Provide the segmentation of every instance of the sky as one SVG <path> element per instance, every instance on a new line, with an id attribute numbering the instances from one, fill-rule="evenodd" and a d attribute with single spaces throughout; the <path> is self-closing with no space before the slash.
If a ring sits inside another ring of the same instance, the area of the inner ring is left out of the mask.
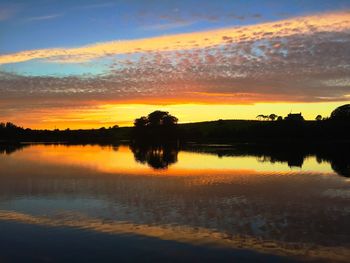
<path id="1" fill-rule="evenodd" d="M 284 116 L 291 112 L 302 112 L 306 119 L 314 119 L 316 115 L 329 116 L 332 110 L 339 106 L 350 102 L 350 0 L 344 0 L 241 0 L 218 0 L 214 1 L 184 0 L 175 1 L 156 0 L 0 0 L 0 121 L 11 121 L 21 126 L 40 129 L 91 128 L 132 125 L 134 119 L 156 110 L 165 110 L 178 117 L 180 122 L 190 122 L 223 119 L 255 119 L 257 115 L 273 113 Z"/>

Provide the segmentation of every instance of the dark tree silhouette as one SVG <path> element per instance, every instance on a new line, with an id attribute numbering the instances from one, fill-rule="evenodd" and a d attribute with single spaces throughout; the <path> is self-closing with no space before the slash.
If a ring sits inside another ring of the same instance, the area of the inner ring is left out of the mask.
<path id="1" fill-rule="evenodd" d="M 146 117 L 140 117 L 134 121 L 134 128 L 133 133 L 134 139 L 138 140 L 157 141 L 167 140 L 171 139 L 172 140 L 177 138 L 177 131 L 178 133 L 177 125 L 178 119 L 174 116 L 170 115 L 169 112 L 163 111 L 155 111 L 151 113 Z"/>
<path id="2" fill-rule="evenodd" d="M 317 115 L 315 119 L 317 121 L 321 121 L 323 119 L 321 115 Z"/>
<path id="3" fill-rule="evenodd" d="M 270 120 L 273 121 L 278 117 L 276 114 L 270 114 L 269 117 Z"/>
<path id="4" fill-rule="evenodd" d="M 169 113 L 162 111 L 155 111 L 151 113 L 148 116 L 149 125 L 154 127 L 162 125 L 163 119 Z"/>
<path id="5" fill-rule="evenodd" d="M 143 128 L 147 126 L 149 122 L 147 117 L 143 116 L 142 117 L 135 119 L 134 124 L 135 127 L 138 128 Z"/>
<path id="6" fill-rule="evenodd" d="M 16 124 L 10 123 L 12 122 L 9 122 L 5 123 L 0 123 L 0 129 L 15 130 L 19 130 L 24 129 L 20 127 L 15 125 Z"/>
<path id="7" fill-rule="evenodd" d="M 346 105 L 341 106 L 335 109 L 331 114 L 331 120 L 346 121 L 350 121 L 350 104 L 346 104 Z"/>
<path id="8" fill-rule="evenodd" d="M 171 127 L 177 124 L 178 120 L 177 118 L 173 116 L 168 114 L 167 116 L 164 116 L 162 120 L 163 122 L 162 124 L 166 127 Z"/>
<path id="9" fill-rule="evenodd" d="M 161 111 L 155 111 L 151 113 L 150 113 L 147 118 L 150 126 L 156 127 L 165 125 L 166 126 L 170 126 L 176 124 L 178 120 L 177 118 L 169 114 L 169 112 Z"/>
<path id="10" fill-rule="evenodd" d="M 259 116 L 258 114 L 256 118 L 258 118 L 260 120 L 265 120 L 269 118 L 269 116 L 267 115 L 259 114 Z"/>
<path id="11" fill-rule="evenodd" d="M 256 118 L 258 118 L 260 120 L 269 120 L 273 121 L 277 119 L 278 116 L 277 115 L 273 113 L 273 114 L 266 115 L 262 114 L 257 115 Z"/>

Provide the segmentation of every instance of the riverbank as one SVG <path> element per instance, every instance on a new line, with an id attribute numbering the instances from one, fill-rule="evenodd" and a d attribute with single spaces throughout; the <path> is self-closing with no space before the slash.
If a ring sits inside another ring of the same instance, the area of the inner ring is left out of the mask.
<path id="1" fill-rule="evenodd" d="M 176 125 L 176 132 L 172 139 L 177 141 L 184 142 L 218 143 L 271 142 L 280 143 L 300 141 L 301 142 L 309 141 L 318 142 L 335 142 L 350 141 L 350 122 L 341 122 L 328 120 L 322 121 L 263 121 L 241 120 L 220 120 L 214 121 L 180 124 Z M 4 129 L 0 130 L 0 142 L 54 142 L 77 143 L 113 143 L 134 140 L 133 127 L 122 127 L 106 128 L 83 130 L 34 130 L 15 127 L 10 129 Z M 159 140 L 159 136 L 153 136 L 151 132 L 140 140 L 148 141 Z"/>

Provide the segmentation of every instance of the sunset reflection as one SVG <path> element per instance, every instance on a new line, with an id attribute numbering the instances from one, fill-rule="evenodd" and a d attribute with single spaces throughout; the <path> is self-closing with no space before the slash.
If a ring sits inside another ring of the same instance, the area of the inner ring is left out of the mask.
<path id="1" fill-rule="evenodd" d="M 176 161 L 169 165 L 169 169 L 161 170 L 153 169 L 146 165 L 136 161 L 135 157 L 129 147 L 124 145 L 116 146 L 108 146 L 86 145 L 82 146 L 76 145 L 67 146 L 63 145 L 34 145 L 12 155 L 11 158 L 28 164 L 33 163 L 40 159 L 42 163 L 58 166 L 66 165 L 80 167 L 97 170 L 101 172 L 112 174 L 149 175 L 203 176 L 211 174 L 219 174 L 226 175 L 250 173 L 255 174 L 270 172 L 271 173 L 287 174 L 301 169 L 297 167 L 289 167 L 287 163 L 277 162 L 271 163 L 258 157 L 250 156 L 231 156 L 219 157 L 214 154 L 208 154 L 185 151 L 180 151 Z M 310 173 L 320 173 L 325 174 L 334 173 L 330 166 L 327 162 L 318 163 L 315 157 L 308 157 L 303 164 L 303 171 Z"/>
<path id="2" fill-rule="evenodd" d="M 179 151 L 176 160 L 165 169 L 156 169 L 148 164 L 137 161 L 129 146 L 68 145 L 31 145 L 7 154 L 0 154 L 0 228 L 4 222 L 14 222 L 31 226 L 45 227 L 51 230 L 58 228 L 73 228 L 80 233 L 92 232 L 117 236 L 126 235 L 154 238 L 158 240 L 165 240 L 200 246 L 236 249 L 242 248 L 261 253 L 298 258 L 307 254 L 309 260 L 334 260 L 343 263 L 349 256 L 349 251 L 346 247 L 346 236 L 342 236 L 348 225 L 346 218 L 348 213 L 345 208 L 349 198 L 348 181 L 345 177 L 337 176 L 331 170 L 329 163 L 317 163 L 314 157 L 305 158 L 303 168 L 290 168 L 287 163 L 275 163 L 253 156 L 221 156 L 201 152 Z"/>

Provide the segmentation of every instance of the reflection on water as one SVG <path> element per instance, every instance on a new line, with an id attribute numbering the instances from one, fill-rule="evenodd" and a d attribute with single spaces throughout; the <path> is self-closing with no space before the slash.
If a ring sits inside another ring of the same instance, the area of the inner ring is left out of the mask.
<path id="1" fill-rule="evenodd" d="M 166 170 L 171 166 L 178 162 L 178 155 L 180 155 L 180 164 L 177 164 L 172 170 L 179 168 L 189 168 L 196 171 L 201 170 L 206 167 L 215 170 L 229 168 L 235 170 L 240 169 L 244 170 L 249 169 L 253 169 L 257 171 L 264 169 L 278 171 L 289 171 L 289 168 L 299 168 L 306 171 L 327 172 L 334 172 L 341 176 L 350 177 L 350 153 L 348 145 L 318 148 L 280 147 L 275 148 L 270 145 L 237 145 L 233 146 L 227 145 L 195 145 L 183 147 L 181 151 L 178 145 L 174 144 L 161 144 L 157 145 L 141 144 L 131 144 L 128 149 L 125 145 L 120 148 L 116 145 L 93 146 L 89 145 L 76 146 L 72 145 L 45 145 L 39 144 L 28 152 L 35 151 L 41 158 L 51 162 L 81 162 L 83 158 L 85 164 L 92 163 L 104 170 L 111 169 L 119 172 L 123 168 L 129 171 L 139 168 L 134 161 L 141 164 L 146 164 L 150 167 L 156 170 Z M 12 145 L 4 144 L 0 144 L 0 154 L 11 154 L 26 147 L 30 147 L 30 144 L 18 144 Z M 62 160 L 53 160 L 53 155 Z M 115 163 L 120 159 L 124 159 L 125 162 L 121 162 Z M 67 147 L 73 152 L 67 154 Z M 130 151 L 133 153 L 134 160 L 131 159 Z M 120 152 L 116 155 L 111 151 Z M 165 171 L 168 174 L 174 171 Z"/>
<path id="2" fill-rule="evenodd" d="M 280 153 L 278 149 L 261 148 L 215 146 L 187 147 L 181 151 L 169 145 L 156 147 L 77 145 L 32 145 L 10 154 L 0 154 L 0 261 L 10 253 L 6 244 L 10 244 L 24 255 L 34 258 L 39 253 L 23 247 L 28 246 L 43 246 L 40 252 L 50 259 L 56 254 L 49 249 L 59 245 L 39 241 L 54 239 L 63 242 L 63 235 L 68 235 L 68 243 L 77 240 L 96 240 L 89 242 L 81 243 L 82 248 L 97 252 L 101 251 L 90 242 L 102 242 L 114 252 L 102 252 L 115 260 L 118 253 L 122 256 L 124 245 L 133 250 L 128 255 L 140 253 L 150 259 L 193 261 L 199 249 L 206 249 L 206 256 L 200 260 L 221 260 L 218 255 L 224 255 L 228 263 L 234 259 L 239 261 L 267 258 L 264 262 L 270 262 L 273 256 L 277 263 L 286 259 L 346 262 L 350 256 L 350 205 L 350 191 L 348 178 L 336 174 L 335 163 L 346 171 L 346 154 L 342 159 L 334 154 L 333 149 L 318 152 Z M 295 156 L 302 156 L 302 166 L 296 161 Z M 110 246 L 120 241 L 119 250 Z M 71 248 L 61 247 L 68 256 Z M 43 236 L 38 236 L 42 228 L 46 229 Z M 87 253 L 82 250 L 80 257 Z"/>
<path id="3" fill-rule="evenodd" d="M 25 147 L 27 147 L 30 145 L 28 144 L 1 144 L 0 142 L 0 154 L 10 154 L 20 150 Z"/>
<path id="4" fill-rule="evenodd" d="M 141 145 L 133 144 L 129 147 L 134 155 L 135 160 L 143 164 L 147 164 L 155 169 L 164 169 L 168 168 L 168 166 L 177 162 L 178 151 L 179 151 L 177 147 L 171 144 L 157 145 Z"/>

